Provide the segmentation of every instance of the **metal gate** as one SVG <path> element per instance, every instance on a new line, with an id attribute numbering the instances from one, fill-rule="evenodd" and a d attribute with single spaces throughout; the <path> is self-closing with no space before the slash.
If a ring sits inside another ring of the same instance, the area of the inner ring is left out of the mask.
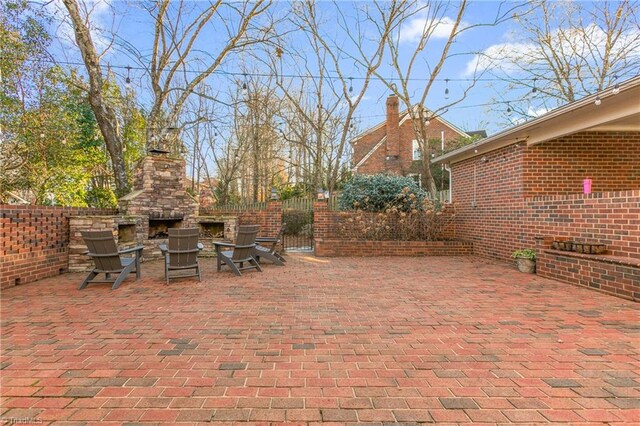
<path id="1" fill-rule="evenodd" d="M 283 201 L 282 206 L 283 210 L 282 215 L 282 222 L 288 224 L 284 234 L 284 246 L 286 251 L 313 251 L 314 246 L 313 233 L 313 200 L 308 198 L 296 198 Z"/>

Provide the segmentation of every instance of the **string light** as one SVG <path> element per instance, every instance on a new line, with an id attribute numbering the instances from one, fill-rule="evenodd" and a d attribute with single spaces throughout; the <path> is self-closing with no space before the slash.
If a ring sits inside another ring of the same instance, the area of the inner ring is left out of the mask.
<path id="1" fill-rule="evenodd" d="M 353 77 L 349 77 L 350 82 L 349 93 L 352 93 L 353 91 L 353 87 L 352 83 Z"/>
<path id="2" fill-rule="evenodd" d="M 242 95 L 245 96 L 247 95 L 248 91 L 248 87 L 246 81 L 247 74 L 245 73 L 243 73 L 244 79 L 242 86 Z"/>
<path id="3" fill-rule="evenodd" d="M 505 78 L 491 77 L 469 78 L 448 78 L 444 79 L 439 77 L 435 78 L 428 77 L 422 78 L 416 77 L 405 80 L 408 81 L 440 81 L 465 82 L 498 82 L 505 81 Z M 0 61 L 13 60 L 17 62 L 43 62 L 61 65 L 82 66 L 86 63 L 74 61 L 64 61 L 49 59 L 20 59 L 19 61 L 14 57 L 9 57 L 9 55 L 0 55 Z M 248 73 L 244 72 L 229 71 L 218 69 L 211 73 L 215 75 L 262 77 L 273 77 L 273 73 L 259 72 Z M 325 78 L 340 80 L 341 76 L 323 76 L 307 74 L 279 74 L 278 77 L 285 78 L 314 79 Z M 109 64 L 109 68 L 130 69 L 139 71 L 150 72 L 150 67 L 140 66 L 117 65 Z M 202 74 L 205 70 L 193 69 L 185 69 L 183 73 L 191 73 Z M 350 79 L 357 80 L 367 80 L 369 77 L 350 77 Z M 537 78 L 518 78 L 518 81 L 532 81 Z M 579 77 L 569 77 L 569 79 L 578 81 L 586 78 Z M 384 79 L 390 81 L 397 80 L 397 78 L 389 77 Z M 590 76 L 585 79 L 597 80 L 599 78 Z"/>
<path id="4" fill-rule="evenodd" d="M 425 118 L 425 125 L 428 126 L 430 125 L 430 119 L 428 115 Z"/>
<path id="5" fill-rule="evenodd" d="M 510 108 L 510 104 L 511 103 L 507 102 L 507 109 L 506 111 L 508 115 L 510 115 L 512 111 L 511 106 Z"/>
<path id="6" fill-rule="evenodd" d="M 537 77 L 534 77 L 533 82 L 533 87 L 531 93 L 535 94 L 537 91 L 536 83 L 537 79 Z"/>
<path id="7" fill-rule="evenodd" d="M 614 74 L 613 79 L 615 82 L 614 86 L 612 90 L 612 93 L 615 95 L 617 95 L 620 91 L 619 83 L 617 81 L 617 75 L 615 75 Z"/>
<path id="8" fill-rule="evenodd" d="M 449 99 L 449 90 L 448 85 L 449 79 L 445 79 L 446 88 L 445 89 L 445 99 Z"/>
<path id="9" fill-rule="evenodd" d="M 131 82 L 130 76 L 131 66 L 127 65 L 126 70 L 127 68 L 127 74 L 125 82 L 125 88 L 130 90 Z"/>
<path id="10" fill-rule="evenodd" d="M 600 97 L 601 96 L 597 96 L 595 100 L 594 104 L 597 106 L 601 105 L 602 101 Z"/>

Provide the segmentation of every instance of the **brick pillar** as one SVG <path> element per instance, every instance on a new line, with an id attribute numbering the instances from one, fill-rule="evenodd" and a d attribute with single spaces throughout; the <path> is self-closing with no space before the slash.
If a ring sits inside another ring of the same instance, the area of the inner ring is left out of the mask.
<path id="1" fill-rule="evenodd" d="M 389 96 L 386 101 L 386 157 L 394 157 L 393 160 L 397 159 L 399 155 L 400 132 L 399 127 L 399 104 L 397 96 Z"/>
<path id="2" fill-rule="evenodd" d="M 322 238 L 326 238 L 329 234 L 329 214 L 328 203 L 324 201 L 317 201 L 313 203 L 314 223 L 313 227 L 314 235 L 314 239 Z"/>
<path id="3" fill-rule="evenodd" d="M 282 224 L 282 201 L 270 201 L 267 208 L 266 229 L 260 232 L 262 234 L 271 237 L 275 236 L 279 231 Z"/>

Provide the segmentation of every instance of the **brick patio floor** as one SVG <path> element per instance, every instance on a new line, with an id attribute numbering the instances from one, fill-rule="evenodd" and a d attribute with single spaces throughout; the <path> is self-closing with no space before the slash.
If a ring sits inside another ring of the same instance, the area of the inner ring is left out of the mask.
<path id="1" fill-rule="evenodd" d="M 215 272 L 213 260 L 203 260 L 205 278 L 201 284 L 189 279 L 163 284 L 161 262 L 144 263 L 142 281 L 127 280 L 119 290 L 96 286 L 77 292 L 81 274 L 69 274 L 2 291 L 1 418 L 5 419 L 35 419 L 81 423 L 128 422 L 333 422 L 546 423 L 640 422 L 640 304 L 515 271 L 509 266 L 475 258 L 419 258 L 321 259 L 295 253 L 286 267 L 266 266 L 263 273 L 251 271 L 240 277 Z"/>

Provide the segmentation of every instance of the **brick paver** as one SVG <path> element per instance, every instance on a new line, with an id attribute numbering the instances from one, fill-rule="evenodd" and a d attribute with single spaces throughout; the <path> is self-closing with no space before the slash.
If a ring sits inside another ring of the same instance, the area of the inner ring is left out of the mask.
<path id="1" fill-rule="evenodd" d="M 129 422 L 393 422 L 640 423 L 640 304 L 515 271 L 508 265 L 471 257 L 333 259 L 291 254 L 286 267 L 265 266 L 263 274 L 251 271 L 238 278 L 229 273 L 216 273 L 213 259 L 202 259 L 204 281 L 176 280 L 165 286 L 160 262 L 144 262 L 142 280 L 128 280 L 114 292 L 107 285 L 75 290 L 83 275 L 68 274 L 2 291 L 1 419 L 14 421 Z"/>

